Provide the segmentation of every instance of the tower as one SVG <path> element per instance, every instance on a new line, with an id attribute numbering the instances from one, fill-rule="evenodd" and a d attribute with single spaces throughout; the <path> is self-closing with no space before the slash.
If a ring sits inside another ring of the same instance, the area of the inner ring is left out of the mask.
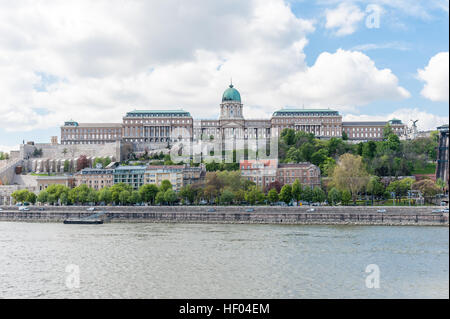
<path id="1" fill-rule="evenodd" d="M 220 111 L 220 120 L 239 119 L 243 119 L 243 106 L 241 102 L 241 98 L 240 94 L 234 87 L 232 83 L 228 87 L 224 92 L 222 98 L 222 102 L 220 105 L 221 110 Z"/>

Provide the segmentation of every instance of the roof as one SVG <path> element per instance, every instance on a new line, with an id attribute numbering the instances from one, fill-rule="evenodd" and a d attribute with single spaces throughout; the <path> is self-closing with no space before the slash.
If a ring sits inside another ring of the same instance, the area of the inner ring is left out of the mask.
<path id="1" fill-rule="evenodd" d="M 124 170 L 145 170 L 146 168 L 146 166 L 117 166 L 119 167 L 115 168 L 115 171 Z"/>
<path id="2" fill-rule="evenodd" d="M 179 110 L 136 110 L 126 113 L 126 117 L 134 117 L 153 116 L 151 117 L 158 116 L 179 117 L 182 116 L 191 116 L 189 112 L 188 112 L 181 109 Z"/>
<path id="3" fill-rule="evenodd" d="M 321 113 L 321 115 L 339 115 L 338 111 L 333 110 L 329 109 L 307 109 L 289 108 L 285 108 L 274 112 L 272 116 L 291 116 L 296 114 L 309 115 L 316 115 L 314 114 L 310 114 L 313 113 Z"/>
<path id="4" fill-rule="evenodd" d="M 180 170 L 184 168 L 184 165 L 149 165 L 145 168 L 147 168 L 147 170 L 160 170 L 175 169 Z"/>
<path id="5" fill-rule="evenodd" d="M 278 168 L 293 168 L 308 167 L 312 166 L 313 167 L 317 167 L 317 166 L 309 162 L 302 162 L 300 163 L 280 163 L 278 166 Z"/>
<path id="6" fill-rule="evenodd" d="M 83 128 L 83 127 L 90 128 L 121 128 L 123 124 L 119 123 L 80 123 L 79 122 L 78 127 Z"/>
<path id="7" fill-rule="evenodd" d="M 239 91 L 236 90 L 232 84 L 230 84 L 228 88 L 224 91 L 222 99 L 222 102 L 231 101 L 241 102 L 241 97 Z"/>
<path id="8" fill-rule="evenodd" d="M 349 122 L 342 122 L 342 126 L 384 126 L 390 122 L 387 121 L 354 121 Z"/>

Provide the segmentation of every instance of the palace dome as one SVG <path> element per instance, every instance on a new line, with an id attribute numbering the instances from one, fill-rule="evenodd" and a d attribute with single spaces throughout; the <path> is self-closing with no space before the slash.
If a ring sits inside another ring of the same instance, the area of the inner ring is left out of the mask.
<path id="1" fill-rule="evenodd" d="M 241 102 L 241 97 L 239 91 L 238 91 L 234 88 L 232 84 L 231 85 L 230 83 L 229 88 L 227 88 L 223 94 L 222 101 L 222 102 L 229 101 L 234 101 Z"/>

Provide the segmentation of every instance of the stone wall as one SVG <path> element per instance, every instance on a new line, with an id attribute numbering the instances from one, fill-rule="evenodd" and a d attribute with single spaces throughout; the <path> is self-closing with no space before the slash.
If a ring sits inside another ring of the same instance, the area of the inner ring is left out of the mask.
<path id="1" fill-rule="evenodd" d="M 97 207 L 96 212 L 88 212 L 85 207 L 45 207 L 45 211 L 38 211 L 36 207 L 27 212 L 20 212 L 15 208 L 4 207 L 0 214 L 0 220 L 9 221 L 61 222 L 68 218 L 82 218 L 103 211 L 105 220 L 111 222 L 150 222 L 173 223 L 243 223 L 266 224 L 332 224 L 355 225 L 423 225 L 448 226 L 448 213 L 431 213 L 440 207 L 318 207 L 313 211 L 308 211 L 309 207 L 246 207 L 238 206 L 206 207 L 202 206 L 188 207 L 183 206 L 161 207 Z M 386 209 L 387 213 L 378 213 L 377 209 Z M 255 210 L 249 213 L 247 209 Z M 215 211 L 211 212 L 212 207 Z"/>
<path id="2" fill-rule="evenodd" d="M 15 174 L 15 170 L 16 166 L 24 165 L 22 160 L 12 160 L 14 161 L 9 161 L 6 165 L 0 168 L 0 185 L 7 185 L 11 184 L 14 178 Z"/>

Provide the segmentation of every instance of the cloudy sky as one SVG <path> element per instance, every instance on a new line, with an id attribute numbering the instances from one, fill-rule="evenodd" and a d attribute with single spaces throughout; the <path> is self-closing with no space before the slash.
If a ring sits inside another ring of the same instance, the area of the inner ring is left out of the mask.
<path id="1" fill-rule="evenodd" d="M 59 135 L 59 126 L 66 120 L 72 119 L 81 122 L 120 122 L 125 112 L 137 109 L 186 109 L 196 118 L 217 118 L 222 93 L 232 78 L 235 86 L 241 93 L 246 117 L 268 118 L 273 111 L 288 106 L 332 108 L 341 112 L 346 120 L 399 118 L 406 122 L 416 118 L 420 129 L 431 129 L 448 121 L 449 87 L 449 0 L 375 0 L 371 1 L 303 0 L 188 0 L 127 0 L 64 1 L 60 0 L 0 0 L 0 151 L 15 148 L 24 140 L 49 142 L 51 135 Z"/>

